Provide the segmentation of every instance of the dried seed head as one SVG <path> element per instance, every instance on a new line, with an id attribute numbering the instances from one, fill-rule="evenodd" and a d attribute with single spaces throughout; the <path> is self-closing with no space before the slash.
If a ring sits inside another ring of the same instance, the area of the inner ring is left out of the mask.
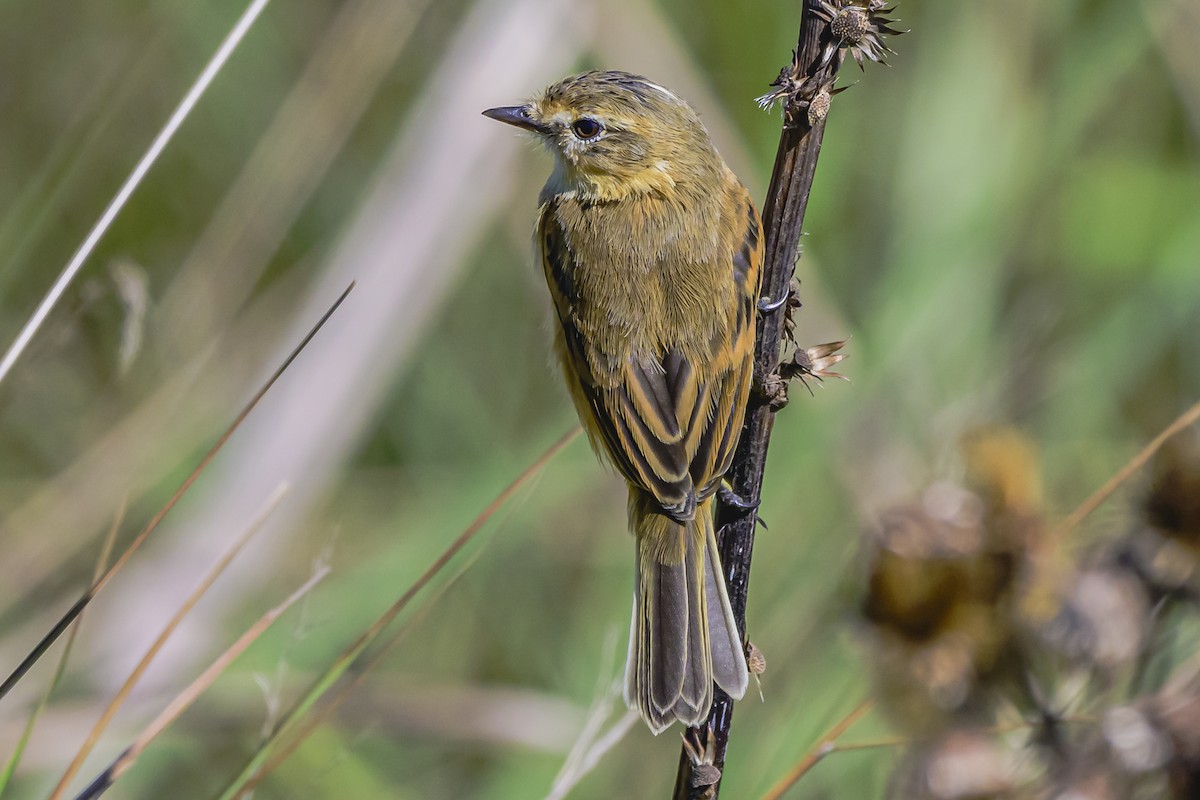
<path id="1" fill-rule="evenodd" d="M 1195 542 L 1200 546 L 1200 440 L 1194 437 L 1176 440 L 1164 447 L 1155 461 L 1154 475 L 1151 488 L 1144 501 L 1145 516 L 1149 524 L 1172 538 Z"/>
<path id="2" fill-rule="evenodd" d="M 715 766 L 711 764 L 701 764 L 693 767 L 691 781 L 693 787 L 700 787 L 709 786 L 717 783 L 721 777 L 721 771 Z"/>
<path id="3" fill-rule="evenodd" d="M 963 438 L 962 447 L 968 483 L 985 501 L 989 519 L 1001 516 L 1026 516 L 1038 514 L 1042 506 L 1042 483 L 1039 457 L 1035 444 L 1023 433 L 1010 426 L 975 429 Z"/>
<path id="4" fill-rule="evenodd" d="M 834 37 L 840 39 L 846 44 L 853 45 L 861 43 L 871 31 L 867 10 L 863 8 L 852 6 L 846 6 L 835 13 L 830 23 L 830 30 Z"/>
<path id="5" fill-rule="evenodd" d="M 829 92 L 825 91 L 820 91 L 809 103 L 807 114 L 808 120 L 810 127 L 815 127 L 827 117 L 831 102 L 831 96 Z"/>
<path id="6" fill-rule="evenodd" d="M 1130 536 L 1125 546 L 1127 559 L 1155 592 L 1200 600 L 1200 437 L 1180 438 L 1167 444 L 1156 458 L 1150 486 L 1142 502 L 1143 525 Z"/>
<path id="7" fill-rule="evenodd" d="M 760 675 L 764 673 L 766 669 L 766 660 L 763 654 L 753 643 L 749 643 L 747 658 L 747 666 L 750 673 L 756 675 Z"/>
<path id="8" fill-rule="evenodd" d="M 1036 777 L 1036 771 L 1026 758 L 1005 746 L 997 737 L 975 730 L 957 729 L 916 748 L 904 759 L 899 762 L 890 783 L 894 790 L 890 795 L 908 800 L 966 800 L 970 798 L 1015 798 L 1022 787 Z"/>
<path id="9" fill-rule="evenodd" d="M 1150 608 L 1148 598 L 1141 584 L 1129 570 L 1110 568 L 1091 568 L 1079 574 L 1061 601 L 1058 612 L 1038 631 L 1044 641 L 1071 661 L 1096 667 L 1104 673 L 1110 674 L 1131 663 L 1142 651 L 1150 630 Z"/>
<path id="10" fill-rule="evenodd" d="M 938 484 L 926 491 L 920 502 L 887 511 L 872 536 L 867 590 L 862 612 L 869 624 L 879 694 L 895 722 L 914 732 L 925 733 L 942 729 L 953 716 L 969 705 L 980 709 L 987 705 L 969 701 L 989 696 L 1014 640 L 1010 612 L 1015 580 L 1015 554 L 991 541 L 982 523 L 982 505 L 973 494 L 947 484 Z"/>
<path id="11" fill-rule="evenodd" d="M 891 28 L 889 16 L 895 9 L 878 0 L 869 0 L 864 4 L 850 0 L 822 0 L 817 15 L 829 24 L 829 31 L 832 41 L 825 52 L 825 62 L 831 61 L 834 50 L 848 50 L 861 69 L 865 59 L 883 63 L 885 54 L 893 52 L 883 43 L 886 35 L 898 35 L 905 32 Z"/>
<path id="12" fill-rule="evenodd" d="M 779 368 L 779 375 L 786 380 L 798 378 L 807 385 L 806 379 L 811 377 L 821 381 L 825 378 L 849 379 L 837 372 L 831 371 L 833 367 L 846 359 L 849 355 L 839 352 L 846 345 L 846 340 L 823 344 L 808 348 L 797 348 L 790 359 L 781 364 Z"/>

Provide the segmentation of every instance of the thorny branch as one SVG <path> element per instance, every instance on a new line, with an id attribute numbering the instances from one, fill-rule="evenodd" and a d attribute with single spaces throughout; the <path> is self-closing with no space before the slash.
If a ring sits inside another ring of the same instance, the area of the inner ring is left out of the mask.
<path id="1" fill-rule="evenodd" d="M 842 359 L 835 353 L 840 344 L 799 350 L 784 365 L 779 362 L 784 337 L 792 338 L 792 312 L 800 305 L 791 288 L 802 226 L 812 184 L 836 76 L 847 52 L 862 66 L 863 60 L 881 61 L 887 50 L 882 35 L 900 33 L 887 26 L 889 9 L 879 0 L 805 0 L 798 42 L 793 61 L 774 82 L 775 89 L 759 100 L 763 107 L 782 102 L 784 124 L 762 216 L 765 235 L 762 295 L 755 350 L 754 391 L 748 406 L 739 445 L 728 478 L 732 495 L 743 502 L 719 501 L 717 515 L 721 558 L 733 611 L 744 639 L 749 572 L 758 514 L 757 509 L 775 413 L 786 404 L 787 377 L 835 376 L 824 369 Z M 707 726 L 686 730 L 673 797 L 677 800 L 713 800 L 718 796 L 733 712 L 733 700 L 716 687 Z"/>

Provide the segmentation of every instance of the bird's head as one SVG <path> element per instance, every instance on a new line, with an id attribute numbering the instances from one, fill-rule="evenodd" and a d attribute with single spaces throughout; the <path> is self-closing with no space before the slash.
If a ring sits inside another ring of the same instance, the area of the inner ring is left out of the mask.
<path id="1" fill-rule="evenodd" d="M 642 77 L 620 71 L 591 71 L 564 79 L 546 89 L 539 98 L 523 105 L 488 109 L 482 114 L 536 134 L 556 157 L 557 191 L 574 191 L 596 200 L 617 200 L 636 193 L 686 191 L 687 186 L 703 185 L 721 170 L 721 163 L 697 114 L 688 104 L 670 91 Z"/>

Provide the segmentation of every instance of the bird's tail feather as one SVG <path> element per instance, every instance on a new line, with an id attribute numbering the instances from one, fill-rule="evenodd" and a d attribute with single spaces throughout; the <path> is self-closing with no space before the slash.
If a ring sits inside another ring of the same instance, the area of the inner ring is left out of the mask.
<path id="1" fill-rule="evenodd" d="M 651 729 L 658 734 L 676 720 L 690 726 L 701 724 L 711 706 L 713 681 L 736 700 L 743 696 L 749 680 L 743 649 L 722 577 L 713 526 L 711 500 L 701 504 L 690 522 L 678 522 L 658 512 L 649 499 L 636 490 L 631 497 L 631 525 L 637 541 L 637 564 L 634 606 L 626 673 L 625 700 L 630 707 L 637 708 Z"/>

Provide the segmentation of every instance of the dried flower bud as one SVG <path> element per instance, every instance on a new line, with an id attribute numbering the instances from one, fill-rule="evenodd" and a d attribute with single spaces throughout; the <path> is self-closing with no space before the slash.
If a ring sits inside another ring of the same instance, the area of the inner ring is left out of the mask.
<path id="1" fill-rule="evenodd" d="M 815 127 L 827 117 L 831 102 L 831 96 L 829 92 L 825 91 L 820 91 L 809 103 L 807 114 L 808 122 L 811 127 Z"/>
<path id="2" fill-rule="evenodd" d="M 694 766 L 692 770 L 691 781 L 693 787 L 701 787 L 716 784 L 721 778 L 721 771 L 715 766 L 711 764 L 702 764 Z"/>
<path id="3" fill-rule="evenodd" d="M 765 673 L 766 669 L 766 659 L 762 652 L 753 643 L 749 643 L 748 647 L 747 664 L 748 670 L 751 674 L 758 675 Z"/>
<path id="4" fill-rule="evenodd" d="M 848 381 L 847 377 L 830 369 L 846 359 L 849 355 L 838 352 L 847 344 L 844 340 L 803 349 L 797 348 L 790 359 L 781 364 L 779 368 L 779 375 L 786 380 L 798 378 L 808 386 L 806 378 L 811 377 L 820 381 L 826 378 L 834 378 Z"/>

